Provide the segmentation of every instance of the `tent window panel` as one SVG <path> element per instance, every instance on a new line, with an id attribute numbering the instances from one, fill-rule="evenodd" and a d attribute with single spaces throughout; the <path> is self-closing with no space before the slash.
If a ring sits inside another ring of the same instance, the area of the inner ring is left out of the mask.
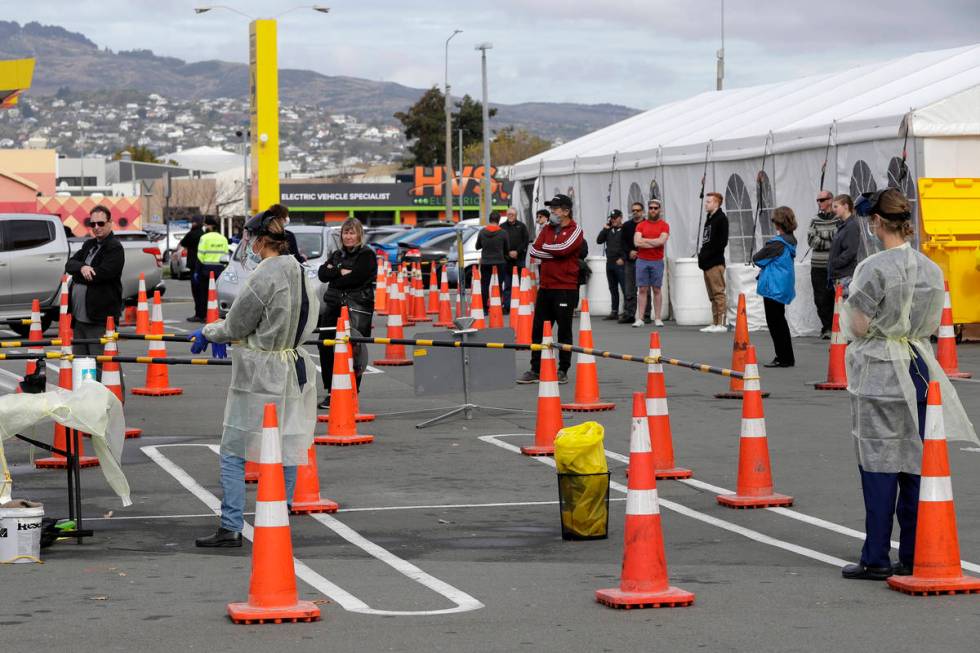
<path id="1" fill-rule="evenodd" d="M 639 184 L 634 182 L 630 186 L 628 192 L 627 201 L 630 206 L 635 203 L 645 205 L 645 201 L 642 190 Z"/>
<path id="2" fill-rule="evenodd" d="M 648 200 L 661 200 L 662 198 L 660 188 L 658 183 L 655 179 L 650 182 L 649 195 Z"/>
<path id="3" fill-rule="evenodd" d="M 866 162 L 862 160 L 858 160 L 854 165 L 849 187 L 851 197 L 856 202 L 862 193 L 867 192 L 874 192 L 878 189 L 875 181 L 870 168 Z"/>
<path id="4" fill-rule="evenodd" d="M 759 188 L 759 223 L 758 228 L 764 240 L 776 234 L 771 220 L 774 207 L 774 201 L 772 185 L 768 175 L 765 171 L 760 171 L 758 180 Z"/>
<path id="5" fill-rule="evenodd" d="M 917 199 L 916 188 L 911 170 L 907 166 L 900 157 L 893 157 L 889 163 L 887 175 L 887 186 L 890 188 L 897 188 L 903 193 L 913 206 L 913 216 L 915 213 L 915 206 Z"/>
<path id="6" fill-rule="evenodd" d="M 729 232 L 728 259 L 733 262 L 748 263 L 752 248 L 753 224 L 753 210 L 750 196 L 743 180 L 738 174 L 734 174 L 729 178 L 726 188 L 724 209 L 729 221 Z"/>

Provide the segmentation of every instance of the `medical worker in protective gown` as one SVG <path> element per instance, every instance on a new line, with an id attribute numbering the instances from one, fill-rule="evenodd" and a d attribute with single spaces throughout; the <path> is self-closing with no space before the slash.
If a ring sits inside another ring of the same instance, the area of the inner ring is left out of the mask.
<path id="1" fill-rule="evenodd" d="M 845 355 L 852 408 L 852 427 L 866 510 L 866 537 L 859 562 L 842 568 L 844 578 L 882 580 L 891 575 L 911 575 L 913 564 L 927 389 L 930 379 L 941 383 L 946 438 L 977 442 L 976 435 L 953 388 L 935 359 L 929 339 L 939 326 L 944 300 L 944 281 L 941 269 L 907 242 L 912 234 L 911 211 L 907 199 L 895 188 L 863 196 L 856 206 L 873 246 L 868 251 L 881 250 L 862 261 L 856 268 L 844 307 L 842 327 L 849 342 Z M 890 539 L 895 515 L 900 527 L 898 563 L 893 565 L 890 555 Z"/>
<path id="2" fill-rule="evenodd" d="M 196 540 L 198 547 L 241 547 L 245 493 L 244 469 L 246 460 L 258 462 L 265 404 L 271 402 L 277 405 L 287 497 L 291 500 L 296 476 L 296 466 L 307 462 L 307 451 L 313 440 L 316 413 L 315 369 L 311 356 L 299 345 L 313 335 L 319 311 L 316 281 L 307 277 L 305 268 L 292 256 L 287 255 L 288 247 L 281 211 L 270 210 L 256 215 L 245 224 L 245 236 L 242 248 L 245 266 L 251 273 L 224 320 L 210 324 L 194 334 L 196 354 L 214 342 L 212 356 L 222 357 L 226 343 L 236 341 L 232 351 L 232 371 L 225 411 L 220 449 L 220 475 L 223 494 L 220 527 L 214 535 Z"/>

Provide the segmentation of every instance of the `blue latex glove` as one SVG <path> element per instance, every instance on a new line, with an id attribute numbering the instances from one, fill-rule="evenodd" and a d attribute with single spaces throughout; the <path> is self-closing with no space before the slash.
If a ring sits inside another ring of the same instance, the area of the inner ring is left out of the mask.
<path id="1" fill-rule="evenodd" d="M 194 342 L 191 346 L 191 354 L 200 354 L 206 350 L 210 342 L 203 334 L 203 329 L 198 329 L 188 338 Z"/>
<path id="2" fill-rule="evenodd" d="M 223 343 L 212 343 L 212 359 L 227 359 L 227 344 Z"/>

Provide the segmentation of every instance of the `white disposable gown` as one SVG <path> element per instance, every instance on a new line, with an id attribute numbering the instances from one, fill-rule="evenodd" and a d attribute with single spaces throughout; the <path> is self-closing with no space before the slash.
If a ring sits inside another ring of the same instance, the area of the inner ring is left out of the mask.
<path id="1" fill-rule="evenodd" d="M 305 280 L 306 294 L 309 302 L 308 317 L 299 342 L 308 341 L 316 327 L 319 303 L 314 284 L 305 279 L 305 270 L 293 256 L 282 255 L 264 259 L 248 278 L 224 320 L 204 326 L 203 333 L 209 340 L 219 343 L 238 341 L 232 348 L 232 373 L 225 410 L 221 448 L 223 454 L 243 457 L 251 461 L 258 461 L 265 403 L 276 403 L 284 465 L 301 465 L 307 463 L 307 451 L 312 442 L 316 420 L 316 369 L 310 356 L 302 347 L 295 347 L 301 307 L 301 280 Z M 305 360 L 307 383 L 300 389 L 296 369 L 297 357 Z"/>
<path id="2" fill-rule="evenodd" d="M 925 256 L 905 244 L 870 256 L 857 265 L 843 310 L 842 329 L 849 342 L 846 352 L 848 383 L 852 406 L 852 431 L 859 463 L 866 471 L 920 474 L 923 443 L 918 434 L 917 400 L 909 369 L 912 354 L 921 356 L 928 368 L 930 380 L 940 382 L 947 439 L 977 442 L 977 436 L 950 382 L 935 359 L 929 339 L 939 326 L 944 300 L 943 276 L 939 267 Z M 853 332 L 855 323 L 861 324 L 864 318 L 870 318 L 867 334 L 859 337 Z"/>

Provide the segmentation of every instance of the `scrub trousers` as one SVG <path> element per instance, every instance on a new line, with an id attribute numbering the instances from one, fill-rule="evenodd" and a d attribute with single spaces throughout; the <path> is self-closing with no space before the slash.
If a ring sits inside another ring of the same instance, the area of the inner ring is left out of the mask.
<path id="1" fill-rule="evenodd" d="M 890 555 L 890 543 L 894 516 L 898 519 L 900 530 L 898 559 L 901 563 L 911 568 L 913 564 L 920 482 L 920 475 L 904 473 L 867 472 L 859 465 L 866 512 L 866 538 L 862 549 L 861 562 L 865 566 L 883 568 L 892 566 Z M 915 387 L 920 439 L 924 434 L 926 405 L 929 377 L 929 371 L 921 357 L 915 356 L 910 363 L 909 372 Z"/>
<path id="2" fill-rule="evenodd" d="M 245 458 L 224 454 L 220 454 L 220 478 L 223 494 L 221 504 L 221 513 L 220 524 L 222 528 L 235 532 L 242 532 L 244 524 L 244 514 L 246 498 L 245 481 Z M 291 507 L 297 472 L 297 467 L 283 465 L 287 504 Z"/>

